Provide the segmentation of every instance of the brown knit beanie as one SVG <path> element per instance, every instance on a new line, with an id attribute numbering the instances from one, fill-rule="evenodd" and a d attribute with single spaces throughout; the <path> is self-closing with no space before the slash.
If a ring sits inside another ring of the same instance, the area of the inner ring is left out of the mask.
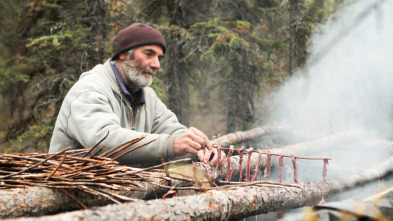
<path id="1" fill-rule="evenodd" d="M 162 35 L 159 31 L 148 25 L 140 23 L 133 23 L 133 24 L 124 29 L 120 30 L 117 35 L 113 42 L 113 53 L 110 59 L 115 60 L 119 54 L 123 52 L 139 46 L 154 44 L 161 46 L 163 50 L 163 53 L 165 53 L 166 47 L 166 43 Z"/>

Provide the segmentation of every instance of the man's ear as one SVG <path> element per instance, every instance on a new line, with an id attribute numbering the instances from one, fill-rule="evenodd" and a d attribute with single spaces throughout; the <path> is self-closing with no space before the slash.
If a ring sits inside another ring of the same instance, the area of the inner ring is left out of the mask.
<path id="1" fill-rule="evenodd" d="M 124 53 L 119 54 L 119 60 L 124 61 L 125 60 L 127 56 L 127 52 L 122 52 Z"/>

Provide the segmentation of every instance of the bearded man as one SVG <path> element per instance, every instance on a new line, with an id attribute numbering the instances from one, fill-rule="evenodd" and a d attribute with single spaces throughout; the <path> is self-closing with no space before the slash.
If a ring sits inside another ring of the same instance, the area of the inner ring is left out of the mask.
<path id="1" fill-rule="evenodd" d="M 223 165 L 225 161 L 225 153 L 219 160 L 215 148 L 211 148 L 211 143 L 204 133 L 193 127 L 188 128 L 178 122 L 177 118 L 157 96 L 153 89 L 149 87 L 158 71 L 166 49 L 166 43 L 161 33 L 147 24 L 135 23 L 119 31 L 113 43 L 113 55 L 103 64 L 99 64 L 89 71 L 82 74 L 79 79 L 67 94 L 62 104 L 56 123 L 50 145 L 49 153 L 55 153 L 71 146 L 75 149 L 82 148 L 91 148 L 96 144 L 109 132 L 108 137 L 100 144 L 108 150 L 143 135 L 147 135 L 143 140 L 134 145 L 135 146 L 152 141 L 151 143 L 139 149 L 118 158 L 119 163 L 126 165 L 143 165 L 160 163 L 159 154 L 168 161 L 183 157 L 190 157 L 197 161 L 196 155 L 203 162 L 208 163 L 213 151 L 214 156 L 210 163 L 212 165 L 218 162 Z"/>

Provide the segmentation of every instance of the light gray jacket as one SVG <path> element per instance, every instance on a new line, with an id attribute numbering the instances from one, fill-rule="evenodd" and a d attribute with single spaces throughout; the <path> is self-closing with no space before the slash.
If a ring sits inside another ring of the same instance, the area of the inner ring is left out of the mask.
<path id="1" fill-rule="evenodd" d="M 119 158 L 119 162 L 126 165 L 147 164 L 155 164 L 160 162 L 158 156 L 159 155 L 163 156 L 167 161 L 175 159 L 173 151 L 173 146 L 174 138 L 185 132 L 187 128 L 178 122 L 178 120 L 174 113 L 168 109 L 157 96 L 153 89 L 149 87 L 144 88 L 145 102 L 138 110 L 137 117 L 134 123 L 132 109 L 128 100 L 122 92 L 111 67 L 109 59 L 103 64 L 97 65 L 91 70 L 82 74 L 77 82 L 70 90 L 63 101 L 55 126 L 49 150 L 49 153 L 54 153 L 71 146 L 75 149 L 80 148 L 91 148 L 99 142 L 109 131 L 109 136 L 99 145 L 106 147 L 105 151 L 145 134 L 149 134 L 146 138 L 131 147 L 131 148 L 147 142 L 157 138 L 159 138 L 150 144 Z"/>

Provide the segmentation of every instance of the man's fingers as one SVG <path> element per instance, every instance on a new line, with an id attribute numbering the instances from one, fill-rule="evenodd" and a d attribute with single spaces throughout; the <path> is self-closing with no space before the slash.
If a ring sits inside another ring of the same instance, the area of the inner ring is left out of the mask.
<path id="1" fill-rule="evenodd" d="M 210 150 L 212 150 L 212 146 L 211 143 L 206 135 L 201 131 L 193 127 L 190 127 L 190 129 L 197 137 L 198 135 L 198 137 L 203 139 L 203 143 L 201 143 L 203 149 L 205 146 Z"/>
<path id="2" fill-rule="evenodd" d="M 212 154 L 212 150 L 203 149 L 204 151 L 204 163 L 208 163 L 211 155 Z"/>
<path id="3" fill-rule="evenodd" d="M 210 157 L 212 153 L 212 151 L 210 151 L 204 148 L 204 149 L 199 150 L 197 154 L 198 157 L 200 161 L 207 164 L 209 161 Z"/>
<path id="4" fill-rule="evenodd" d="M 218 157 L 218 153 L 217 149 L 213 149 L 214 156 L 212 160 L 210 161 L 209 165 L 212 166 L 216 165 L 217 163 L 218 162 L 219 162 L 219 166 L 223 166 L 225 164 L 226 160 L 226 155 L 222 150 L 221 152 L 221 156 L 219 160 Z M 210 159 L 210 154 L 209 157 Z"/>
<path id="5" fill-rule="evenodd" d="M 213 149 L 214 156 L 213 157 L 213 158 L 210 162 L 210 166 L 212 166 L 216 165 L 218 158 L 217 149 Z"/>
<path id="6" fill-rule="evenodd" d="M 210 157 L 211 153 L 212 152 L 208 152 L 198 153 L 201 149 L 205 149 L 205 147 L 212 149 L 211 148 L 211 144 L 206 135 L 202 132 L 195 128 L 191 127 L 183 134 L 176 138 L 175 138 L 173 147 L 174 149 L 174 154 L 177 156 L 181 156 L 185 154 L 190 153 L 196 155 L 202 160 L 206 163 L 207 163 Z"/>
<path id="7" fill-rule="evenodd" d="M 194 148 L 189 145 L 188 145 L 183 149 L 185 149 L 185 153 L 184 154 L 190 153 L 196 155 L 200 149 L 198 149 Z"/>
<path id="8" fill-rule="evenodd" d="M 205 140 L 201 137 L 196 129 L 192 130 L 191 127 L 187 132 L 188 137 L 189 135 L 189 139 L 200 144 L 200 145 L 204 147 L 205 143 Z"/>
<path id="9" fill-rule="evenodd" d="M 212 145 L 208 138 L 206 137 L 205 141 L 205 145 L 207 148 L 207 149 L 211 151 L 212 149 Z"/>
<path id="10" fill-rule="evenodd" d="M 200 162 L 202 162 L 206 163 L 204 159 L 205 159 L 205 154 L 203 148 L 201 151 L 200 149 L 197 153 L 197 157 L 199 158 Z"/>

